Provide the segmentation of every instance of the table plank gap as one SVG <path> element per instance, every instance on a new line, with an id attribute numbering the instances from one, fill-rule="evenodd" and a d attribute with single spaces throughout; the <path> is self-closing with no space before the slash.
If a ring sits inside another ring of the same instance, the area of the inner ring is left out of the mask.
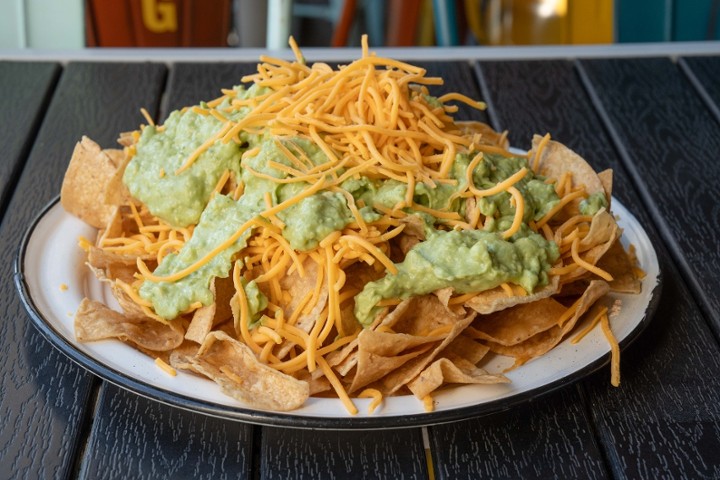
<path id="1" fill-rule="evenodd" d="M 92 436 L 92 432 L 95 427 L 95 419 L 100 403 L 100 394 L 102 382 L 98 377 L 94 377 L 91 388 L 89 390 L 88 399 L 84 402 L 88 407 L 85 412 L 78 436 L 78 441 L 77 452 L 74 456 L 74 462 L 70 476 L 73 478 L 87 478 L 86 474 L 87 468 L 87 458 L 88 460 L 87 450 L 90 444 L 90 440 Z"/>

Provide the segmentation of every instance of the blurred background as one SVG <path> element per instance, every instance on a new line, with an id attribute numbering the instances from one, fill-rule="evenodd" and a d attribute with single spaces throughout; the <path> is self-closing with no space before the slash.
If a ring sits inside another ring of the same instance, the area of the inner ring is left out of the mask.
<path id="1" fill-rule="evenodd" d="M 361 33 L 368 33 L 371 46 L 547 45 L 720 40 L 720 0 L 294 0 L 0 0 L 0 48 L 70 49 L 108 47 L 255 47 L 284 48 L 291 33 L 302 47 L 358 46 Z"/>

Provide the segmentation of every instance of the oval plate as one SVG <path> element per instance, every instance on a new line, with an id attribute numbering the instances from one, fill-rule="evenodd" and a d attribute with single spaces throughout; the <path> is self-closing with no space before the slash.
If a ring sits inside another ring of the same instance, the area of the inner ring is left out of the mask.
<path id="1" fill-rule="evenodd" d="M 541 395 L 578 381 L 608 363 L 610 348 L 601 330 L 597 327 L 575 346 L 566 339 L 548 353 L 506 374 L 512 383 L 492 385 L 471 385 L 446 388 L 434 394 L 435 408 L 434 412 L 425 412 L 422 402 L 410 395 L 385 398 L 382 405 L 372 414 L 367 414 L 370 399 L 353 399 L 360 412 L 354 416 L 347 413 L 340 400 L 331 398 L 310 398 L 303 407 L 291 412 L 275 412 L 249 408 L 221 392 L 219 386 L 210 380 L 180 371 L 174 378 L 156 366 L 153 359 L 118 341 L 112 340 L 81 344 L 75 340 L 73 326 L 75 312 L 83 297 L 101 301 L 112 307 L 117 305 L 110 292 L 97 281 L 85 264 L 85 254 L 77 245 L 78 237 L 95 238 L 96 230 L 64 211 L 56 198 L 36 218 L 22 239 L 15 267 L 15 282 L 23 302 L 35 326 L 49 342 L 82 367 L 110 382 L 135 393 L 173 406 L 223 418 L 259 424 L 302 428 L 343 429 L 383 429 L 437 424 L 494 413 L 534 399 Z M 634 217 L 614 198 L 613 211 L 624 231 L 622 241 L 635 246 L 640 266 L 646 273 L 640 295 L 610 294 L 607 300 L 621 306 L 619 313 L 611 318 L 611 327 L 621 346 L 626 347 L 649 323 L 660 296 L 661 274 L 656 253 L 646 233 Z"/>

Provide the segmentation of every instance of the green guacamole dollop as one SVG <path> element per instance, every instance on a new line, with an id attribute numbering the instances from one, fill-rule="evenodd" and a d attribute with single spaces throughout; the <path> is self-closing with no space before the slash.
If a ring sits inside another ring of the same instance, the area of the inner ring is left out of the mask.
<path id="1" fill-rule="evenodd" d="M 600 209 L 608 207 L 608 203 L 607 198 L 604 192 L 596 192 L 580 202 L 579 209 L 582 215 L 592 216 L 596 214 Z"/>
<path id="2" fill-rule="evenodd" d="M 174 282 L 160 282 L 144 281 L 139 290 L 140 297 L 152 302 L 156 313 L 166 319 L 173 319 L 191 306 L 194 302 L 199 301 L 204 305 L 210 305 L 214 300 L 210 287 L 210 280 L 214 277 L 226 278 L 230 272 L 232 256 L 246 245 L 246 241 L 250 234 L 250 229 L 228 247 L 212 258 L 208 263 L 189 275 Z M 229 197 L 221 195 L 215 195 L 204 210 L 192 236 L 179 252 L 167 255 L 153 273 L 160 276 L 167 276 L 177 272 L 196 262 L 232 236 L 243 224 L 254 216 L 253 212 L 243 208 Z"/>
<path id="3" fill-rule="evenodd" d="M 366 326 L 371 324 L 377 310 L 375 306 L 380 300 L 387 298 L 407 298 L 432 292 L 448 286 L 461 293 L 487 290 L 506 282 L 514 283 L 531 292 L 536 286 L 547 284 L 547 269 L 560 255 L 556 244 L 527 229 L 520 237 L 510 241 L 503 240 L 499 234 L 480 230 L 447 231 L 439 230 L 432 236 L 409 251 L 402 263 L 397 264 L 398 274 L 387 274 L 379 280 L 368 283 L 356 297 L 355 315 L 359 322 Z"/>
<path id="4" fill-rule="evenodd" d="M 145 203 L 153 214 L 176 227 L 184 227 L 197 223 L 218 181 L 226 170 L 234 171 L 239 178 L 241 149 L 234 141 L 224 144 L 219 140 L 199 156 L 186 172 L 175 174 L 196 149 L 221 128 L 221 122 L 210 115 L 201 115 L 190 110 L 173 112 L 166 121 L 163 131 L 151 125 L 144 128 L 137 145 L 137 153 L 129 163 L 123 175 L 123 179 L 133 197 Z"/>

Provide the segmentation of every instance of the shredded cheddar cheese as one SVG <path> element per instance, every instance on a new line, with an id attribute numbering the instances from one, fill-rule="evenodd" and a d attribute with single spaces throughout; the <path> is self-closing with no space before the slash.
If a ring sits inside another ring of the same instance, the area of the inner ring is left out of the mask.
<path id="1" fill-rule="evenodd" d="M 177 371 L 171 366 L 166 363 L 165 361 L 158 357 L 154 360 L 155 365 L 162 369 L 164 371 L 169 375 L 173 377 L 177 375 Z"/>
<path id="2" fill-rule="evenodd" d="M 600 323 L 604 334 L 611 348 L 611 384 L 617 388 L 620 384 L 620 350 L 619 345 L 610 327 L 608 315 L 606 313 L 601 316 Z"/>
<path id="3" fill-rule="evenodd" d="M 437 230 L 493 230 L 499 238 L 511 241 L 518 232 L 525 232 L 525 216 L 532 216 L 534 202 L 525 199 L 527 185 L 536 175 L 550 135 L 543 137 L 532 159 L 525 154 L 520 167 L 495 184 L 474 175 L 484 159 L 517 156 L 500 146 L 485 144 L 480 133 L 467 134 L 450 115 L 458 109 L 447 102 L 459 102 L 481 110 L 486 104 L 452 92 L 430 100 L 428 86 L 443 83 L 420 67 L 370 54 L 364 38 L 362 58 L 337 70 L 322 62 L 307 66 L 293 39 L 294 62 L 263 55 L 257 73 L 242 78 L 264 90 L 257 96 L 245 98 L 234 89 L 225 89 L 220 97 L 192 108 L 193 112 L 220 121 L 218 129 L 189 154 L 175 171 L 161 170 L 160 176 L 188 174 L 200 166 L 202 155 L 215 146 L 240 141 L 246 131 L 270 137 L 278 155 L 266 162 L 273 175 L 256 166 L 261 147 L 248 147 L 239 156 L 243 179 L 228 168 L 219 176 L 210 195 L 226 195 L 238 201 L 251 186 L 249 178 L 278 188 L 258 195 L 258 208 L 250 218 L 192 263 L 163 276 L 151 269 L 181 250 L 195 234 L 195 227 L 175 228 L 152 215 L 145 205 L 131 203 L 119 211 L 117 221 L 123 232 L 106 231 L 96 245 L 105 252 L 136 257 L 136 281 L 115 280 L 115 286 L 151 318 L 168 323 L 153 311 L 153 305 L 137 292 L 143 282 L 172 283 L 193 275 L 240 239 L 247 239 L 246 246 L 230 259 L 232 284 L 235 294 L 231 300 L 236 338 L 245 343 L 262 363 L 288 375 L 302 374 L 314 380 L 323 377 L 351 414 L 358 411 L 332 364 L 332 355 L 359 338 L 359 328 L 347 321 L 346 310 L 363 287 L 354 280 L 352 267 L 361 266 L 376 275 L 399 275 L 397 244 L 390 242 L 411 231 L 412 213 L 433 217 Z M 558 244 L 560 259 L 548 273 L 559 276 L 571 275 L 582 269 L 609 281 L 613 276 L 584 259 L 579 243 L 588 235 L 590 217 L 576 216 L 560 226 L 556 216 L 575 200 L 589 197 L 583 186 L 574 187 L 571 173 L 551 181 L 560 201 L 539 219 L 526 222 L 531 230 Z M 320 192 L 336 195 L 347 204 L 349 221 L 305 251 L 296 251 L 282 232 L 291 225 L 290 208 Z M 395 181 L 405 191 L 380 205 L 365 205 L 373 201 L 353 194 L 345 183 L 357 180 Z M 609 332 L 607 309 L 572 341 L 578 341 L 599 322 L 613 348 L 613 382 L 619 379 L 617 343 Z M 364 388 L 357 397 L 372 399 L 368 408 L 370 414 L 383 402 L 383 394 L 375 388 Z M 478 294 L 464 290 L 447 294 L 447 306 L 460 306 Z M 446 188 L 452 192 L 444 205 L 425 201 L 424 192 Z M 529 293 L 505 281 L 498 286 L 508 298 Z M 483 206 L 491 196 L 500 196 L 505 217 Z M 288 277 L 307 279 L 308 284 L 299 294 L 288 286 Z M 429 337 L 449 335 L 452 324 L 423 331 Z M 301 146 L 306 141 L 316 146 L 324 161 L 319 162 Z M 383 298 L 374 306 L 391 308 L 403 302 L 401 298 Z M 464 174 L 451 173 L 460 153 L 468 164 Z M 568 308 L 558 321 L 560 327 L 576 313 L 579 301 Z M 203 305 L 196 301 L 180 314 L 187 319 Z M 242 385 L 242 379 L 228 367 L 220 368 L 224 375 Z M 426 412 L 435 409 L 431 394 L 421 398 Z M 174 369 L 158 358 L 154 363 L 173 376 Z M 77 242 L 88 252 L 95 244 L 83 237 Z M 259 290 L 264 303 L 259 309 L 252 293 Z M 281 189 L 294 189 L 291 197 L 274 193 Z M 379 326 L 376 332 L 395 333 L 390 326 Z M 232 115 L 240 107 L 248 110 L 242 117 Z M 147 111 L 141 110 L 149 125 L 155 125 Z M 498 144 L 505 144 L 505 131 Z"/>
<path id="4" fill-rule="evenodd" d="M 370 388 L 366 388 L 358 394 L 358 398 L 372 398 L 372 400 L 368 406 L 368 413 L 372 414 L 382 402 L 383 396 L 381 392 L 376 389 Z"/>

